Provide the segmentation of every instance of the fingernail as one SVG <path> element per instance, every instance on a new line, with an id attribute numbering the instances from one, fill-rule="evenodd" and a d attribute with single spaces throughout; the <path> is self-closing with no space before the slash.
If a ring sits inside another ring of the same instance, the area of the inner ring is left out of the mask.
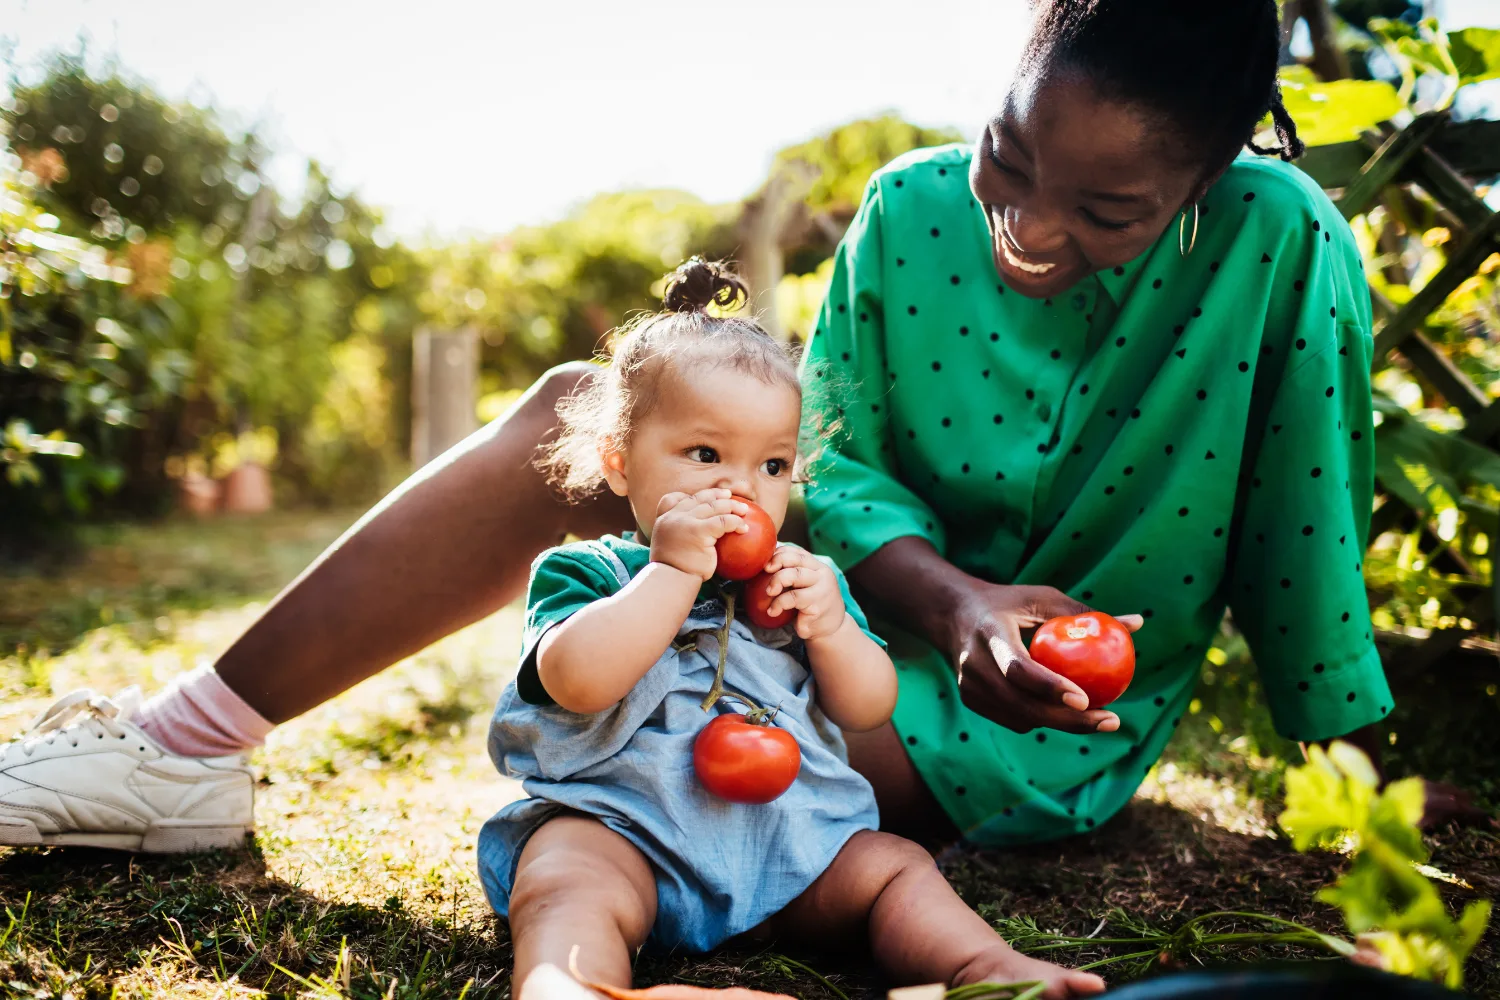
<path id="1" fill-rule="evenodd" d="M 1119 726 L 1118 719 L 1107 719 L 1099 723 L 1096 727 L 1096 731 L 1106 733 L 1113 732 L 1117 730 Z"/>
<path id="2" fill-rule="evenodd" d="M 1087 709 L 1088 705 L 1088 700 L 1086 696 L 1078 693 L 1068 693 L 1063 696 L 1062 701 L 1066 706 L 1078 711 L 1083 711 Z"/>

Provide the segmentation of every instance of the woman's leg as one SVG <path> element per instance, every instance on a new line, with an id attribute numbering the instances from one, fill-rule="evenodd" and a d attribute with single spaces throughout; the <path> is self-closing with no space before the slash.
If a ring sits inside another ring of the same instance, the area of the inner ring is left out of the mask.
<path id="1" fill-rule="evenodd" d="M 878 729 L 862 733 L 845 733 L 851 766 L 872 784 L 879 809 L 882 831 L 915 841 L 933 853 L 959 839 L 961 835 L 935 798 L 912 763 L 892 725 L 888 723 Z"/>
<path id="2" fill-rule="evenodd" d="M 957 896 L 925 851 L 910 841 L 888 834 L 867 831 L 854 835 L 814 884 L 771 921 L 768 929 L 779 935 L 846 946 L 865 943 L 887 974 L 901 984 L 940 983 L 952 986 L 981 982 L 1043 981 L 1048 984 L 1042 996 L 1053 999 L 1102 992 L 1105 983 L 1095 975 L 1072 971 L 1019 954 Z"/>
<path id="3" fill-rule="evenodd" d="M 538 381 L 510 411 L 407 480 L 352 527 L 277 597 L 261 616 L 216 662 L 217 675 L 264 719 L 278 724 L 311 709 L 408 655 L 504 606 L 523 592 L 533 557 L 571 532 L 586 538 L 631 527 L 629 505 L 611 493 L 582 506 L 562 503 L 532 463 L 538 445 L 556 430 L 555 405 L 594 370 L 581 363 L 556 368 Z"/>
<path id="4" fill-rule="evenodd" d="M 525 983 L 532 970 L 545 962 L 566 970 L 572 949 L 577 945 L 579 972 L 590 981 L 626 988 L 631 986 L 633 956 L 645 940 L 655 920 L 657 898 L 650 862 L 631 843 L 592 818 L 563 815 L 544 824 L 529 840 L 520 857 L 509 903 L 509 917 L 514 953 L 513 987 Z"/>

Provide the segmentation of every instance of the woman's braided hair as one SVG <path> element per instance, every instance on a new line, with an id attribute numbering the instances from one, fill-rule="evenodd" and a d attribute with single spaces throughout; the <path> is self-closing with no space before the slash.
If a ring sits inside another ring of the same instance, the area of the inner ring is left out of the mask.
<path id="1" fill-rule="evenodd" d="M 1035 0 L 1033 30 L 1022 61 L 1021 74 L 1058 70 L 1081 74 L 1103 95 L 1143 105 L 1171 127 L 1195 155 L 1205 156 L 1214 169 L 1226 164 L 1246 145 L 1258 153 L 1294 160 L 1305 148 L 1282 101 L 1277 71 L 1281 42 L 1277 0 Z M 1253 143 L 1257 126 L 1270 113 L 1278 144 L 1266 149 Z"/>

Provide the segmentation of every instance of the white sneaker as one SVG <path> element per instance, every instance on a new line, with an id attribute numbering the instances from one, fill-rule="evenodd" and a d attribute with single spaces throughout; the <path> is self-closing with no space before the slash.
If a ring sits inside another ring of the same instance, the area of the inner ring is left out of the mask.
<path id="1" fill-rule="evenodd" d="M 253 828 L 253 775 L 241 755 L 210 758 L 186 757 L 167 751 L 128 720 L 138 706 L 141 692 L 134 686 L 112 700 L 85 688 L 66 695 L 41 714 L 21 737 L 0 746 L 0 846 L 78 845 L 155 853 L 176 853 L 240 846 Z"/>

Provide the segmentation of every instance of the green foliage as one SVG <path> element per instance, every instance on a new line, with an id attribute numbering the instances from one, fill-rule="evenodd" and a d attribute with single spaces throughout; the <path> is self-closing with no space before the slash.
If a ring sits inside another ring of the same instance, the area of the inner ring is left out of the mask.
<path id="1" fill-rule="evenodd" d="M 264 155 L 253 134 L 230 140 L 210 112 L 169 105 L 115 71 L 94 80 L 78 58 L 58 56 L 37 86 L 17 86 L 0 111 L 0 126 L 16 148 L 4 156 L 10 208 L 0 218 L 0 240 L 24 243 L 33 217 L 48 222 L 35 253 L 23 248 L 4 285 L 9 299 L 0 347 L 0 421 L 11 424 L 10 474 L 0 496 L 11 516 L 0 533 L 33 536 L 32 522 L 60 524 L 88 512 L 159 511 L 171 494 L 173 475 L 223 466 L 251 429 L 276 460 L 283 493 L 319 501 L 369 495 L 391 484 L 399 464 L 404 394 L 388 389 L 405 376 L 408 341 L 427 274 L 414 255 L 382 233 L 380 216 L 352 197 L 335 195 L 325 174 L 312 163 L 300 201 L 287 201 L 261 182 L 256 164 Z M 47 435 L 60 427 L 83 451 L 70 462 L 51 460 Z M 343 410 L 333 414 L 326 389 L 353 381 L 380 391 L 333 393 Z M 327 429 L 342 423 L 355 430 L 334 444 Z M 350 338 L 360 338 L 359 352 L 335 349 Z M 366 376 L 372 366 L 383 373 L 374 387 Z"/>
<path id="2" fill-rule="evenodd" d="M 1445 81 L 1443 96 L 1435 103 L 1438 109 L 1449 107 L 1459 87 L 1500 76 L 1500 31 L 1484 28 L 1468 28 L 1453 32 L 1443 32 L 1435 18 L 1425 18 L 1414 25 L 1404 21 L 1375 18 L 1368 23 L 1368 29 L 1386 54 L 1395 62 L 1401 74 L 1402 82 L 1399 94 L 1403 103 L 1410 99 L 1418 77 L 1431 72 Z"/>
<path id="3" fill-rule="evenodd" d="M 235 144 L 224 134 L 211 112 L 163 101 L 137 81 L 127 79 L 113 66 L 102 79 L 93 79 L 85 69 L 83 57 L 59 53 L 48 60 L 43 81 L 34 86 L 14 84 L 5 115 L 14 146 L 24 161 L 35 163 L 48 150 L 51 167 L 39 200 L 76 230 L 93 229 L 96 239 L 120 237 L 134 224 L 149 232 L 166 232 L 183 222 L 211 223 L 224 206 L 237 199 L 236 182 L 251 183 L 245 176 L 245 143 Z"/>
<path id="4" fill-rule="evenodd" d="M 661 276 L 693 253 L 713 260 L 734 255 L 736 206 L 711 206 L 682 191 L 629 191 L 597 196 L 557 223 L 519 230 L 502 239 L 477 241 L 430 250 L 421 259 L 433 278 L 417 300 L 423 314 L 441 327 L 454 328 L 473 323 L 482 334 L 484 366 L 498 376 L 492 389 L 524 386 L 560 360 L 589 357 L 602 347 L 607 333 L 638 312 L 660 309 Z"/>
<path id="5" fill-rule="evenodd" d="M 785 148 L 776 154 L 771 169 L 772 176 L 785 171 L 807 171 L 812 179 L 804 198 L 811 212 L 851 217 L 857 208 L 868 180 L 875 171 L 896 157 L 913 149 L 959 141 L 963 136 L 950 129 L 931 129 L 910 124 L 892 114 L 876 118 L 855 121 L 806 142 Z"/>
<path id="6" fill-rule="evenodd" d="M 1363 132 L 1391 118 L 1405 108 L 1405 102 L 1394 87 L 1382 81 L 1341 80 L 1320 82 L 1307 67 L 1291 66 L 1280 71 L 1283 98 L 1287 110 L 1297 123 L 1299 136 L 1310 146 L 1324 145 L 1358 139 Z"/>
<path id="7" fill-rule="evenodd" d="M 1309 746 L 1307 764 L 1286 771 L 1286 808 L 1279 820 L 1299 851 L 1351 842 L 1353 858 L 1349 869 L 1334 885 L 1319 891 L 1319 899 L 1339 907 L 1350 930 L 1378 951 L 1389 970 L 1458 987 L 1463 984 L 1463 965 L 1487 927 L 1491 906 L 1488 901 L 1470 902 L 1457 920 L 1453 919 L 1432 882 L 1414 868 L 1429 858 L 1417 825 L 1423 815 L 1424 795 L 1421 779 L 1412 778 L 1394 782 L 1377 792 L 1378 777 L 1367 756 L 1351 745 L 1336 741 L 1327 751 Z"/>
<path id="8" fill-rule="evenodd" d="M 1448 33 L 1449 51 L 1452 62 L 1459 76 L 1459 85 L 1463 86 L 1500 77 L 1500 29 L 1476 27 L 1470 27 Z"/>

